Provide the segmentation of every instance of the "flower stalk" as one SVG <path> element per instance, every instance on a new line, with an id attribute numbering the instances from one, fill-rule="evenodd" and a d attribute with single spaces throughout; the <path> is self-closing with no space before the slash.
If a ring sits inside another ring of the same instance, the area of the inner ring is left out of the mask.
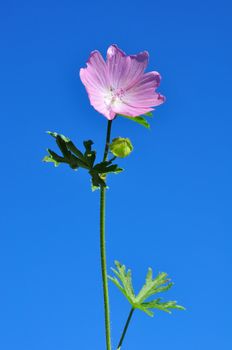
<path id="1" fill-rule="evenodd" d="M 107 350 L 111 350 L 111 340 L 110 317 L 109 297 L 108 286 L 107 267 L 106 256 L 106 252 L 105 229 L 105 217 L 106 195 L 106 187 L 101 186 L 100 191 L 100 250 L 101 262 L 102 282 L 103 288 L 104 306 L 105 328 L 106 342 L 106 346 Z M 106 161 L 107 159 L 109 149 L 111 130 L 112 122 L 110 119 L 108 122 L 107 128 L 105 148 L 103 157 L 103 161 Z"/>

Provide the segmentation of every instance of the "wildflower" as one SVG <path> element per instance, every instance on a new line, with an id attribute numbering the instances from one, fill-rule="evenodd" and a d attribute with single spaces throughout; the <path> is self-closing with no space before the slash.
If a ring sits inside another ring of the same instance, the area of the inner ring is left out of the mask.
<path id="1" fill-rule="evenodd" d="M 159 73 L 155 71 L 144 73 L 145 68 L 147 67 L 149 55 L 147 51 L 142 52 L 135 55 L 127 55 L 115 45 L 111 45 L 107 51 L 107 59 L 105 61 L 99 51 L 93 51 L 90 55 L 89 59 L 87 63 L 87 67 L 80 70 L 80 78 L 86 89 L 92 106 L 109 120 L 114 119 L 117 114 L 120 114 L 132 117 L 138 116 L 154 110 L 152 107 L 158 106 L 164 102 L 165 98 L 154 90 L 159 86 L 161 77 Z"/>

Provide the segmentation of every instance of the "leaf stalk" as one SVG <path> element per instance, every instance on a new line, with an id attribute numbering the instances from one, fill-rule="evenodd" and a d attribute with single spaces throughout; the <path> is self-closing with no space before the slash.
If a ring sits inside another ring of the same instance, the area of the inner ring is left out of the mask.
<path id="1" fill-rule="evenodd" d="M 136 309 L 132 308 L 131 308 L 130 312 L 124 327 L 120 340 L 117 347 L 117 350 L 120 350 L 124 339 L 128 328 L 130 322 L 134 311 Z"/>

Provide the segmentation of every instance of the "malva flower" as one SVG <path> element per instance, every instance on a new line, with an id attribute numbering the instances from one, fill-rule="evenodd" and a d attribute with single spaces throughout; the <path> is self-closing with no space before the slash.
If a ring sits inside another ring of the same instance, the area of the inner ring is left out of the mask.
<path id="1" fill-rule="evenodd" d="M 127 55 L 115 45 L 111 45 L 107 51 L 107 59 L 105 61 L 99 51 L 96 50 L 91 53 L 87 63 L 87 67 L 80 70 L 80 78 L 88 93 L 91 105 L 108 119 L 111 120 L 118 114 L 134 117 L 147 113 L 155 109 L 151 107 L 158 106 L 164 102 L 165 98 L 154 90 L 159 86 L 161 77 L 159 73 L 155 71 L 144 73 L 145 68 L 147 67 L 149 55 L 147 51 L 142 52 L 135 55 Z"/>

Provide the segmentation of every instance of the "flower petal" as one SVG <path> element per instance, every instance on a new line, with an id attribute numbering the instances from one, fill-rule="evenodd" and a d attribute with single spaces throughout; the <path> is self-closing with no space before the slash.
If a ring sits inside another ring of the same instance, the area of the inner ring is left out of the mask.
<path id="1" fill-rule="evenodd" d="M 80 77 L 84 85 L 89 84 L 101 90 L 104 90 L 109 87 L 109 81 L 105 62 L 101 55 L 98 51 L 92 51 L 90 55 L 89 59 L 87 62 L 87 68 L 85 68 L 81 69 L 80 73 Z M 83 76 L 83 71 L 85 71 L 85 73 Z M 84 81 L 82 79 L 83 77 Z"/>
<path id="2" fill-rule="evenodd" d="M 112 45 L 108 48 L 107 53 L 107 68 L 110 84 L 112 89 L 115 89 L 122 88 L 124 84 L 124 82 L 128 74 L 130 67 L 130 60 L 129 56 L 126 56 L 124 52 L 117 47 L 117 45 Z"/>
<path id="3" fill-rule="evenodd" d="M 158 93 L 155 92 L 155 89 L 159 86 L 161 78 L 158 72 L 153 71 L 145 74 L 143 76 L 140 80 L 129 89 L 125 93 L 123 97 L 124 103 L 131 106 L 139 108 L 147 108 L 156 106 L 162 104 L 164 101 L 164 97 Z"/>
<path id="4" fill-rule="evenodd" d="M 126 103 L 123 103 L 117 106 L 113 107 L 114 112 L 117 114 L 119 114 L 134 117 L 139 116 L 145 114 L 154 110 L 153 108 L 139 107 L 130 105 Z"/>
<path id="5" fill-rule="evenodd" d="M 142 52 L 136 55 L 132 55 L 128 56 L 120 49 L 115 45 L 111 45 L 107 51 L 107 65 L 110 83 L 113 89 L 126 89 L 132 86 L 141 78 L 148 63 L 148 58 L 149 56 L 147 51 Z"/>
<path id="6" fill-rule="evenodd" d="M 115 117 L 115 113 L 110 109 L 106 105 L 104 101 L 105 96 L 109 88 L 109 82 L 108 75 L 106 67 L 106 64 L 101 55 L 98 51 L 93 51 L 91 54 L 89 59 L 87 63 L 87 68 L 82 68 L 80 71 L 80 78 L 86 89 L 90 100 L 91 105 L 99 112 L 109 119 L 113 119 Z"/>
<path id="7" fill-rule="evenodd" d="M 155 89 L 160 85 L 161 77 L 159 73 L 155 71 L 151 71 L 153 72 L 146 73 L 138 80 L 136 84 L 135 83 L 131 89 L 135 90 L 137 90 L 141 88 L 145 90 L 150 89 Z M 130 89 L 127 89 L 127 91 L 130 90 Z"/>
<path id="8" fill-rule="evenodd" d="M 130 70 L 127 77 L 127 80 L 125 88 L 128 89 L 134 85 L 143 75 L 146 68 L 148 64 L 149 55 L 147 51 L 145 51 L 135 55 L 129 55 L 131 63 L 130 64 Z"/>

